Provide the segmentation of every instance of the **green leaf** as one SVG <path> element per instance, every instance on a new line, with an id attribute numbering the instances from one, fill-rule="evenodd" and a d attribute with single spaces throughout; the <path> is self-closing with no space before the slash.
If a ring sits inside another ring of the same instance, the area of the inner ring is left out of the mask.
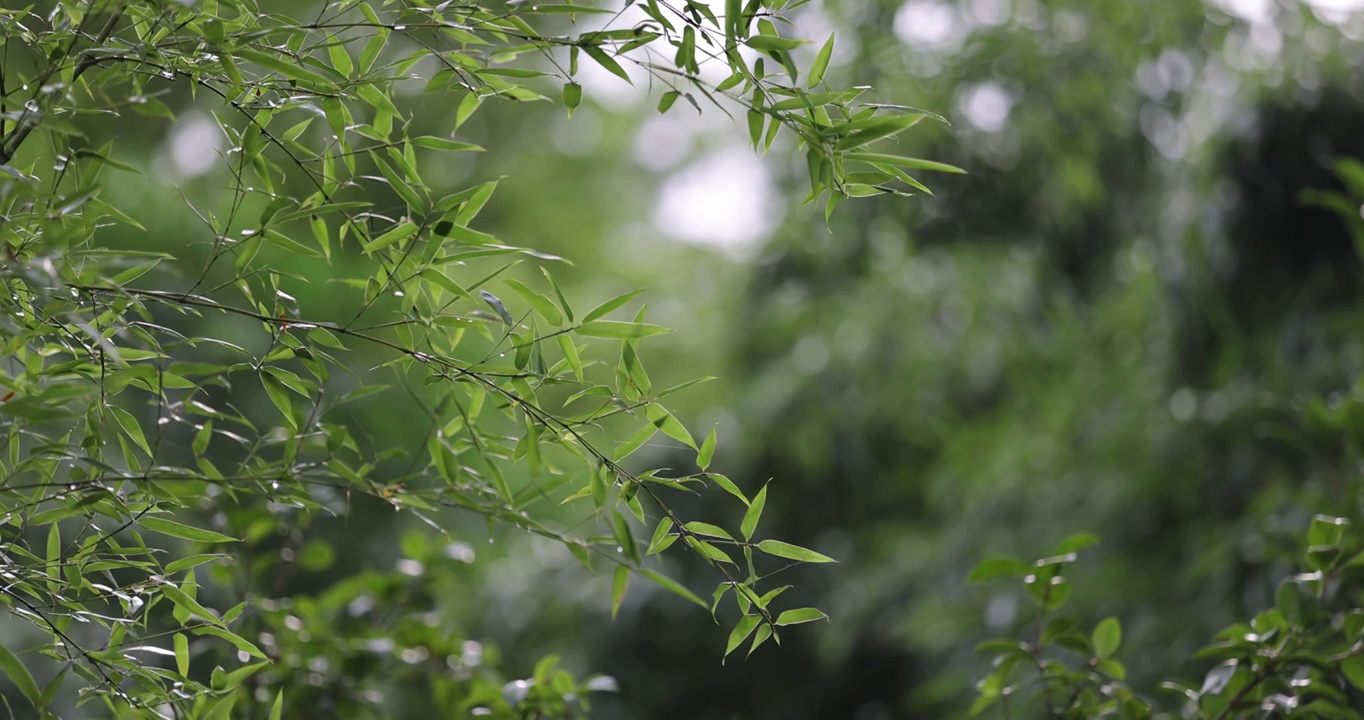
<path id="1" fill-rule="evenodd" d="M 204 424 L 196 433 L 192 443 L 191 449 L 195 455 L 203 455 L 206 451 L 211 440 L 212 430 L 212 420 L 208 420 Z"/>
<path id="2" fill-rule="evenodd" d="M 579 327 L 578 331 L 582 336 L 613 339 L 638 339 L 655 335 L 671 332 L 670 328 L 644 323 L 599 320 L 585 323 Z"/>
<path id="3" fill-rule="evenodd" d="M 875 153 L 854 152 L 847 155 L 847 159 L 875 163 L 884 163 L 908 168 L 950 173 L 955 174 L 967 174 L 965 170 L 948 164 L 922 159 Z"/>
<path id="4" fill-rule="evenodd" d="M 511 326 L 516 324 L 515 318 L 510 313 L 501 299 L 486 290 L 479 290 L 480 295 L 484 300 L 498 315 L 506 325 Z"/>
<path id="5" fill-rule="evenodd" d="M 646 414 L 649 420 L 667 435 L 682 442 L 695 450 L 697 445 L 689 432 L 666 408 L 657 404 L 650 404 L 647 409 Z"/>
<path id="6" fill-rule="evenodd" d="M 1092 635 L 1092 643 L 1095 657 L 1102 660 L 1112 655 L 1119 648 L 1121 641 L 1121 628 L 1119 620 L 1113 616 L 1101 621 L 1095 628 Z"/>
<path id="7" fill-rule="evenodd" d="M 754 35 L 745 40 L 745 44 L 756 50 L 763 51 L 778 51 L 791 50 L 799 47 L 806 42 L 802 40 L 765 35 Z"/>
<path id="8" fill-rule="evenodd" d="M 715 450 L 717 433 L 715 427 L 712 427 L 697 454 L 697 465 L 703 472 L 709 467 Z"/>
<path id="9" fill-rule="evenodd" d="M 217 699 L 208 711 L 202 716 L 203 720 L 232 720 L 232 712 L 235 705 L 241 695 L 234 692 Z M 210 681 L 215 690 L 224 690 L 236 687 L 239 683 L 232 682 L 231 675 L 224 674 L 219 666 L 211 675 Z"/>
<path id="10" fill-rule="evenodd" d="M 1318 599 L 1306 583 L 1290 578 L 1281 583 L 1276 592 L 1276 608 L 1290 624 L 1297 626 L 1307 625 L 1320 610 Z"/>
<path id="11" fill-rule="evenodd" d="M 1027 574 L 1031 568 L 1026 564 L 1016 559 L 1008 557 L 996 557 L 983 560 L 974 567 L 968 576 L 968 582 L 975 583 L 1010 577 L 1019 577 Z"/>
<path id="12" fill-rule="evenodd" d="M 570 117 L 575 109 L 580 106 L 582 100 L 583 94 L 582 86 L 576 83 L 569 83 L 564 85 L 563 90 L 563 100 L 564 104 L 568 110 Z"/>
<path id="13" fill-rule="evenodd" d="M 37 706 L 40 710 L 45 709 L 51 706 L 57 696 L 63 682 L 67 675 L 69 666 L 61 669 L 43 690 Z"/>
<path id="14" fill-rule="evenodd" d="M 228 557 L 220 554 L 197 554 L 175 560 L 165 566 L 165 573 L 168 575 L 173 575 L 185 570 L 194 568 L 207 563 Z"/>
<path id="15" fill-rule="evenodd" d="M 700 521 L 687 522 L 684 527 L 688 530 L 696 534 L 714 537 L 719 537 L 732 540 L 732 536 L 726 531 L 718 526 Z"/>
<path id="16" fill-rule="evenodd" d="M 161 262 L 160 257 L 149 262 L 138 264 L 119 273 L 110 279 L 111 284 L 117 286 L 125 285 L 149 271 Z"/>
<path id="17" fill-rule="evenodd" d="M 646 554 L 651 555 L 655 554 L 667 546 L 664 543 L 667 539 L 676 537 L 668 534 L 675 524 L 671 519 L 664 517 L 658 524 L 655 530 Z"/>
<path id="18" fill-rule="evenodd" d="M 349 53 L 343 44 L 339 41 L 336 41 L 328 47 L 328 55 L 334 69 L 340 74 L 347 77 L 351 76 L 354 70 L 354 63 Z"/>
<path id="19" fill-rule="evenodd" d="M 823 619 L 827 619 L 827 615 L 818 609 L 810 607 L 785 611 L 779 615 L 775 622 L 776 625 L 783 626 L 799 624 Z"/>
<path id="20" fill-rule="evenodd" d="M 1055 551 L 1053 555 L 1062 555 L 1070 553 L 1074 553 L 1099 543 L 1099 537 L 1091 533 L 1078 533 L 1065 538 Z"/>
<path id="21" fill-rule="evenodd" d="M 658 430 L 657 426 L 651 423 L 642 427 L 642 428 L 629 438 L 616 447 L 611 456 L 612 462 L 619 462 L 634 452 L 652 437 Z"/>
<path id="22" fill-rule="evenodd" d="M 591 45 L 582 45 L 582 50 L 601 66 L 613 74 L 619 77 L 632 85 L 633 83 L 626 71 L 612 58 L 608 55 L 599 47 Z"/>
<path id="23" fill-rule="evenodd" d="M 541 268 L 541 272 L 546 278 L 554 291 L 556 298 L 563 313 L 569 322 L 573 322 L 574 318 L 574 314 L 571 306 L 559 285 L 551 273 L 546 268 Z"/>
<path id="24" fill-rule="evenodd" d="M 0 642 L 0 669 L 35 707 L 41 707 L 40 703 L 41 693 L 34 679 L 28 670 L 23 664 L 4 644 Z"/>
<path id="25" fill-rule="evenodd" d="M 697 553 L 706 558 L 715 562 L 731 564 L 736 564 L 732 558 L 722 550 L 707 542 L 700 540 L 693 536 L 686 536 L 685 540 Z"/>
<path id="26" fill-rule="evenodd" d="M 119 426 L 132 441 L 150 457 L 152 456 L 151 449 L 137 420 L 127 411 L 115 405 L 109 405 L 108 408 Z"/>
<path id="27" fill-rule="evenodd" d="M 1307 545 L 1312 546 L 1327 546 L 1331 547 L 1338 546 L 1344 537 L 1344 533 L 1349 524 L 1349 520 L 1345 518 L 1333 517 L 1322 515 L 1317 515 L 1312 520 L 1307 533 Z"/>
<path id="28" fill-rule="evenodd" d="M 807 74 L 807 86 L 813 88 L 820 84 L 828 67 L 831 58 L 834 45 L 835 36 L 832 32 L 826 43 L 822 46 L 809 70 Z"/>
<path id="29" fill-rule="evenodd" d="M 311 82 L 319 85 L 328 86 L 333 84 L 330 79 L 305 67 L 300 62 L 286 60 L 289 56 L 272 48 L 272 52 L 264 52 L 250 48 L 241 47 L 234 50 L 235 54 L 240 58 L 252 62 L 269 71 L 274 72 L 295 80 Z"/>
<path id="30" fill-rule="evenodd" d="M 46 558 L 50 567 L 48 573 L 55 575 L 58 570 L 63 560 L 60 526 L 58 522 L 53 522 L 50 526 L 47 537 L 46 548 Z"/>
<path id="31" fill-rule="evenodd" d="M 890 115 L 878 118 L 874 122 L 863 128 L 850 133 L 837 141 L 834 146 L 836 150 L 846 150 L 864 145 L 881 138 L 892 136 L 909 128 L 921 120 L 923 116 L 909 115 Z M 848 159 L 864 160 L 870 162 L 889 162 L 893 164 L 901 164 L 888 159 L 871 159 L 854 156 L 862 153 L 854 153 L 848 155 Z M 895 156 L 884 156 L 868 154 L 875 158 L 890 158 Z"/>
<path id="32" fill-rule="evenodd" d="M 617 616 L 620 605 L 628 585 L 629 578 L 631 573 L 628 567 L 624 565 L 618 565 L 614 571 L 612 595 L 611 617 L 613 621 Z"/>
<path id="33" fill-rule="evenodd" d="M 751 503 L 738 487 L 726 476 L 716 473 L 707 473 L 707 477 L 709 478 L 723 489 L 739 499 L 747 506 Z"/>
<path id="34" fill-rule="evenodd" d="M 689 590 L 675 581 L 655 571 L 648 569 L 643 569 L 640 573 L 653 582 L 663 588 L 695 604 L 704 609 L 708 609 L 707 605 L 704 601 Z"/>
<path id="35" fill-rule="evenodd" d="M 456 114 L 455 126 L 457 130 L 482 104 L 482 97 L 474 92 L 469 92 L 461 101 L 457 109 Z"/>
<path id="36" fill-rule="evenodd" d="M 427 204 L 414 186 L 407 178 L 400 174 L 390 165 L 372 152 L 370 156 L 390 187 L 407 205 L 414 212 L 425 211 Z M 402 228 L 411 221 L 404 221 L 395 229 Z M 366 246 L 366 252 L 372 252 L 378 248 Z M 379 245 L 377 240 L 370 245 Z M 393 240 L 384 245 L 392 244 Z"/>
<path id="37" fill-rule="evenodd" d="M 613 536 L 624 552 L 633 562 L 637 563 L 641 560 L 638 549 L 625 517 L 613 509 L 611 513 Z"/>
<path id="38" fill-rule="evenodd" d="M 587 313 L 583 318 L 582 323 L 585 324 L 590 323 L 598 319 L 623 306 L 644 291 L 640 290 L 636 290 L 616 297 L 603 303 Z"/>
<path id="39" fill-rule="evenodd" d="M 364 245 L 363 249 L 366 254 L 370 254 L 409 238 L 416 234 L 420 228 L 412 221 L 403 221 L 388 231 Z"/>
<path id="40" fill-rule="evenodd" d="M 767 486 L 765 484 L 749 505 L 741 524 L 741 533 L 746 541 L 751 539 L 759 523 L 765 504 Z"/>
<path id="41" fill-rule="evenodd" d="M 279 380 L 272 375 L 262 372 L 259 376 L 269 398 L 276 407 L 282 414 L 286 422 L 293 426 L 293 407 L 286 388 Z"/>
<path id="42" fill-rule="evenodd" d="M 580 382 L 584 379 L 582 363 L 575 344 L 569 336 L 561 334 L 556 337 L 556 341 L 575 376 Z"/>
<path id="43" fill-rule="evenodd" d="M 412 144 L 424 148 L 447 151 L 476 152 L 484 152 L 485 148 L 473 144 L 432 136 L 419 136 L 411 140 Z"/>
<path id="44" fill-rule="evenodd" d="M 743 643 L 759 624 L 761 617 L 757 615 L 744 615 L 738 622 L 729 635 L 725 652 L 726 657 L 732 653 L 739 645 Z"/>
<path id="45" fill-rule="evenodd" d="M 1341 673 L 1344 675 L 1347 681 L 1357 689 L 1364 690 L 1364 656 L 1355 654 L 1345 658 L 1339 665 Z"/>
<path id="46" fill-rule="evenodd" d="M 213 613 L 184 591 L 170 583 L 164 583 L 161 587 L 161 591 L 172 603 L 185 612 L 199 617 L 218 626 L 223 622 Z M 203 628 L 196 628 L 197 632 Z"/>
<path id="47" fill-rule="evenodd" d="M 188 677 L 190 666 L 190 662 L 188 642 L 188 637 L 182 633 L 175 633 L 173 642 L 177 668 L 177 672 L 183 677 Z"/>
<path id="48" fill-rule="evenodd" d="M 759 626 L 748 652 L 749 656 L 768 639 L 773 636 L 772 626 L 765 624 Z"/>
<path id="49" fill-rule="evenodd" d="M 519 281 L 513 279 L 509 279 L 505 282 L 538 314 L 553 325 L 560 325 L 564 319 L 559 309 L 549 298 L 534 291 Z"/>
<path id="50" fill-rule="evenodd" d="M 660 114 L 667 113 L 681 94 L 680 92 L 675 90 L 664 93 L 657 106 L 657 110 Z"/>
<path id="51" fill-rule="evenodd" d="M 237 538 L 209 530 L 183 524 L 160 517 L 149 516 L 141 519 L 140 523 L 143 528 L 178 538 L 205 543 L 224 543 L 239 542 Z"/>
<path id="52" fill-rule="evenodd" d="M 1110 657 L 1098 661 L 1095 665 L 1095 669 L 1099 672 L 1121 681 L 1126 679 L 1126 670 L 1124 665 L 1119 661 Z"/>
<path id="53" fill-rule="evenodd" d="M 277 694 L 271 709 L 269 720 L 282 720 L 283 700 L 283 690 L 281 689 Z"/>
<path id="54" fill-rule="evenodd" d="M 757 544 L 758 549 L 770 555 L 787 559 L 810 563 L 823 563 L 836 562 L 834 559 L 800 546 L 774 540 L 764 540 Z"/>

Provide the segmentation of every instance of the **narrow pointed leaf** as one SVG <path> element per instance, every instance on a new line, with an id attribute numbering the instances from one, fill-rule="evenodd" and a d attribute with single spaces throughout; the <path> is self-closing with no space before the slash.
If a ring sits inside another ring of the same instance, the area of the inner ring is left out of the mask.
<path id="1" fill-rule="evenodd" d="M 618 565 L 614 571 L 612 595 L 612 599 L 611 616 L 613 621 L 616 618 L 625 592 L 627 588 L 630 575 L 630 571 L 628 567 L 624 565 Z"/>
<path id="2" fill-rule="evenodd" d="M 642 292 L 642 290 L 636 290 L 618 296 L 599 305 L 587 313 L 582 320 L 582 324 L 588 324 L 608 314 L 613 311 L 622 307 Z"/>
<path id="3" fill-rule="evenodd" d="M 764 486 L 754 498 L 745 514 L 741 524 L 741 532 L 745 540 L 751 540 L 754 533 L 760 520 L 765 504 L 767 486 Z"/>
<path id="4" fill-rule="evenodd" d="M 810 68 L 807 74 L 807 86 L 813 88 L 821 83 L 830 62 L 834 45 L 835 35 L 831 34 L 826 43 L 822 46 Z"/>
<path id="5" fill-rule="evenodd" d="M 730 655 L 740 645 L 745 641 L 758 625 L 761 619 L 759 615 L 746 615 L 740 619 L 729 635 L 725 652 L 725 656 Z"/>
<path id="6" fill-rule="evenodd" d="M 139 522 L 143 528 L 174 537 L 204 543 L 229 543 L 238 542 L 237 538 L 210 530 L 187 525 L 159 517 L 145 517 Z"/>
<path id="7" fill-rule="evenodd" d="M 827 619 L 827 615 L 821 611 L 815 608 L 808 607 L 785 611 L 779 615 L 774 624 L 779 626 L 794 625 L 823 619 Z"/>
<path id="8" fill-rule="evenodd" d="M 648 550 L 646 554 L 652 555 L 660 551 L 658 549 L 665 539 L 669 537 L 668 533 L 673 528 L 674 524 L 670 518 L 663 518 L 658 524 L 652 537 Z"/>
<path id="9" fill-rule="evenodd" d="M 823 563 L 836 562 L 835 560 L 812 550 L 791 544 L 774 540 L 765 540 L 757 544 L 758 549 L 770 555 L 777 557 L 811 563 Z"/>
<path id="10" fill-rule="evenodd" d="M 32 675 L 22 662 L 4 644 L 0 644 L 0 669 L 35 707 L 39 707 L 41 693 Z"/>
<path id="11" fill-rule="evenodd" d="M 695 604 L 704 609 L 709 608 L 704 601 L 682 585 L 671 579 L 655 571 L 649 569 L 645 569 L 640 572 L 653 582 L 663 588 Z"/>
<path id="12" fill-rule="evenodd" d="M 712 427 L 697 454 L 697 466 L 703 471 L 709 467 L 715 450 L 717 433 L 715 427 Z"/>

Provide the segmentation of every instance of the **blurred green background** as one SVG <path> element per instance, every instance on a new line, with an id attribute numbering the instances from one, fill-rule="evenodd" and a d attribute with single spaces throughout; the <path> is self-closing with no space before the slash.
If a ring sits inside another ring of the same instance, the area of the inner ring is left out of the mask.
<path id="1" fill-rule="evenodd" d="M 924 107 L 949 117 L 952 127 L 922 125 L 900 137 L 903 154 L 957 163 L 971 175 L 927 177 L 936 197 L 866 199 L 841 205 L 826 227 L 819 209 L 801 207 L 804 162 L 781 143 L 765 158 L 750 151 L 740 122 L 680 105 L 658 116 L 650 92 L 583 68 L 587 99 L 571 119 L 551 103 L 488 105 L 457 136 L 489 151 L 429 170 L 431 181 L 455 187 L 506 175 L 479 223 L 505 241 L 571 259 L 550 266 L 580 306 L 644 286 L 651 320 L 678 330 L 644 345 L 652 377 L 664 386 L 707 374 L 720 378 L 679 395 L 672 409 L 697 433 L 719 426 L 718 469 L 749 490 L 772 481 L 764 522 L 773 536 L 811 547 L 842 562 L 791 572 L 793 606 L 818 605 L 833 619 L 785 634 L 783 645 L 720 663 L 726 629 L 676 599 L 633 588 L 618 619 L 609 622 L 609 579 L 588 575 L 562 550 L 468 520 L 449 529 L 473 558 L 443 601 L 472 639 L 501 652 L 503 671 L 524 678 L 540 655 L 557 652 L 574 671 L 614 675 L 621 692 L 594 705 L 598 718 L 936 718 L 962 715 L 982 666 L 972 646 L 1030 621 L 1020 594 L 965 584 L 968 568 L 991 553 L 1040 556 L 1073 531 L 1094 531 L 1104 542 L 1075 569 L 1072 606 L 1089 621 L 1119 615 L 1134 686 L 1154 691 L 1161 678 L 1207 670 L 1186 659 L 1222 626 L 1268 604 L 1292 547 L 1283 541 L 1321 507 L 1358 517 L 1359 507 L 1341 507 L 1343 484 L 1359 472 L 1328 432 L 1364 363 L 1359 258 L 1345 227 L 1329 212 L 1302 204 L 1301 190 L 1336 187 L 1331 161 L 1364 153 L 1364 13 L 1355 0 L 830 0 L 797 10 L 797 33 L 816 39 L 838 32 L 831 74 L 871 87 L 876 100 Z M 216 128 L 188 97 L 168 98 L 183 115 L 120 131 L 117 153 L 153 164 L 149 182 L 116 186 L 122 206 L 150 228 L 122 242 L 180 248 L 201 229 L 176 192 L 209 202 L 226 182 Z M 336 551 L 327 569 L 280 581 L 291 594 L 323 593 L 335 579 L 364 567 L 388 569 L 417 542 L 397 540 L 419 526 L 376 504 L 312 526 Z M 427 430 L 383 394 L 354 405 L 379 448 L 409 446 Z M 321 276 L 298 301 L 311 317 L 339 316 Z M 689 457 L 669 440 L 648 445 L 639 465 L 685 465 Z M 732 524 L 739 508 L 717 496 L 679 509 Z M 359 258 L 340 256 L 336 275 L 356 276 Z M 693 588 L 712 580 L 694 567 Z"/>

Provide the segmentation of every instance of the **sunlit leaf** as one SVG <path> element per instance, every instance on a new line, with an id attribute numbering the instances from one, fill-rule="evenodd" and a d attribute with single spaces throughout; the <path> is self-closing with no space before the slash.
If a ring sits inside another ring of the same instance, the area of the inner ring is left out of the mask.
<path id="1" fill-rule="evenodd" d="M 779 626 L 794 625 L 823 619 L 827 619 L 827 615 L 818 609 L 809 607 L 797 609 L 788 610 L 781 613 L 774 623 Z"/>
<path id="2" fill-rule="evenodd" d="M 741 525 L 741 532 L 745 540 L 751 540 L 753 534 L 756 530 L 765 506 L 767 488 L 766 484 L 757 494 L 751 502 L 743 518 Z"/>
<path id="3" fill-rule="evenodd" d="M 141 527 L 174 537 L 204 543 L 224 543 L 239 542 L 236 538 L 209 530 L 186 525 L 160 517 L 145 517 L 140 521 Z"/>
<path id="4" fill-rule="evenodd" d="M 824 555 L 802 547 L 774 540 L 764 540 L 757 544 L 757 548 L 770 555 L 787 559 L 811 563 L 824 563 L 837 561 Z"/>

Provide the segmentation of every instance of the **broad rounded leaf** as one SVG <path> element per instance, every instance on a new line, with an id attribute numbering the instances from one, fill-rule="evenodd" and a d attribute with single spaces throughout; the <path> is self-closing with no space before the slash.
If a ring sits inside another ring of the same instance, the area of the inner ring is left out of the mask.
<path id="1" fill-rule="evenodd" d="M 1121 642 L 1121 628 L 1119 620 L 1113 617 L 1109 617 L 1100 622 L 1095 628 L 1092 635 L 1092 641 L 1094 656 L 1100 659 L 1108 658 L 1117 650 Z"/>

